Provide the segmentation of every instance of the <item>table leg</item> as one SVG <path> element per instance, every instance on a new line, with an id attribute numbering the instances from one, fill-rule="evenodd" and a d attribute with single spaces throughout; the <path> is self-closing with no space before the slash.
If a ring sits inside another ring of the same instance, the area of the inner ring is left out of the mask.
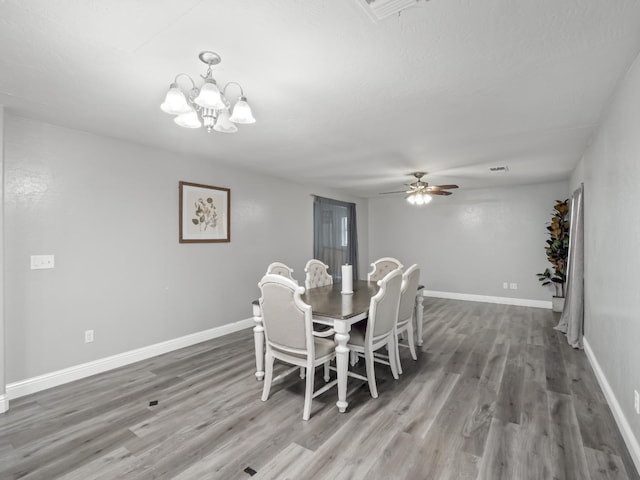
<path id="1" fill-rule="evenodd" d="M 264 330 L 261 313 L 259 305 L 253 304 L 253 319 L 255 323 L 255 326 L 253 330 L 254 335 L 256 362 L 256 371 L 255 375 L 258 380 L 263 380 L 264 376 Z"/>
<path id="2" fill-rule="evenodd" d="M 338 400 L 336 404 L 340 413 L 344 413 L 348 405 L 346 399 L 349 356 L 349 348 L 346 346 L 350 337 L 349 333 L 350 329 L 350 326 L 344 322 L 336 322 L 334 328 L 335 332 L 336 352 L 336 361 L 338 386 Z"/>
<path id="3" fill-rule="evenodd" d="M 415 311 L 416 325 L 417 345 L 422 347 L 423 343 L 423 302 L 424 298 L 422 290 L 418 290 L 418 293 L 416 297 Z"/>

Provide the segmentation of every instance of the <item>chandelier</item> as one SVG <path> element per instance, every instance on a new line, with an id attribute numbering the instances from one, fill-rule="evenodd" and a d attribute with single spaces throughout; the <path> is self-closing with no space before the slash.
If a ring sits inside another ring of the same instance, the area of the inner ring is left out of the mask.
<path id="1" fill-rule="evenodd" d="M 184 73 L 178 74 L 169 88 L 164 101 L 161 105 L 161 109 L 168 114 L 175 115 L 174 122 L 181 127 L 198 129 L 204 125 L 208 133 L 215 131 L 223 133 L 234 133 L 238 130 L 236 124 L 251 124 L 256 122 L 241 86 L 235 82 L 229 82 L 220 90 L 212 74 L 212 67 L 221 62 L 221 57 L 216 53 L 209 51 L 204 51 L 199 54 L 199 59 L 208 66 L 207 70 L 205 75 L 200 75 L 204 82 L 199 89 L 191 77 Z M 189 91 L 183 91 L 178 85 L 178 80 L 185 76 L 191 83 Z M 226 91 L 230 87 L 237 87 L 239 91 L 234 103 L 230 101 Z"/>

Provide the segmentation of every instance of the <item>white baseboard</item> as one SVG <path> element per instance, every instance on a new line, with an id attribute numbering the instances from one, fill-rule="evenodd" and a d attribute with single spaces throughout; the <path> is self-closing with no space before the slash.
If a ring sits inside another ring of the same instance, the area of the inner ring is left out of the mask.
<path id="1" fill-rule="evenodd" d="M 583 338 L 584 351 L 593 369 L 597 379 L 601 387 L 618 426 L 621 432 L 632 459 L 638 471 L 640 471 L 640 446 L 624 413 L 595 356 L 586 338 Z"/>
<path id="2" fill-rule="evenodd" d="M 189 346 L 254 326 L 253 318 L 243 320 L 181 337 L 119 354 L 74 366 L 17 382 L 8 384 L 6 387 L 5 412 L 8 407 L 8 401 L 17 398 L 110 370 Z M 2 405 L 2 397 L 0 397 L 0 413 Z"/>
<path id="3" fill-rule="evenodd" d="M 3 394 L 1 395 L 0 396 L 0 415 L 8 410 L 8 401 L 6 397 L 7 396 Z"/>
<path id="4" fill-rule="evenodd" d="M 543 301 L 505 297 L 499 297 L 479 295 L 457 293 L 433 291 L 424 290 L 424 296 L 468 301 L 501 304 L 550 309 L 552 308 L 552 301 Z"/>

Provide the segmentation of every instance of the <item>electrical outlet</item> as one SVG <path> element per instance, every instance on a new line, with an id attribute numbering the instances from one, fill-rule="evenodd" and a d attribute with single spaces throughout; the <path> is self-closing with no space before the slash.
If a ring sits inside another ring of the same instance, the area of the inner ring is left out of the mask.
<path id="1" fill-rule="evenodd" d="M 85 343 L 90 343 L 94 341 L 94 330 L 86 330 L 84 333 Z"/>
<path id="2" fill-rule="evenodd" d="M 508 289 L 508 282 L 503 282 L 503 289 Z"/>
<path id="3" fill-rule="evenodd" d="M 634 390 L 634 407 L 636 414 L 640 414 L 640 393 L 636 390 Z"/>
<path id="4" fill-rule="evenodd" d="M 517 283 L 510 283 L 509 287 L 513 290 L 517 290 L 518 286 L 517 287 Z"/>
<path id="5" fill-rule="evenodd" d="M 30 258 L 30 269 L 51 269 L 55 267 L 55 262 L 54 255 L 32 255 Z"/>

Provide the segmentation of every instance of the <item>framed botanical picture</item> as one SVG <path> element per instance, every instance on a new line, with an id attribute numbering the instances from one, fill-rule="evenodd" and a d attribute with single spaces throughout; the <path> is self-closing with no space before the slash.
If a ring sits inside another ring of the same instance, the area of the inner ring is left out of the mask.
<path id="1" fill-rule="evenodd" d="M 230 242 L 230 189 L 180 181 L 179 186 L 179 243 Z"/>

